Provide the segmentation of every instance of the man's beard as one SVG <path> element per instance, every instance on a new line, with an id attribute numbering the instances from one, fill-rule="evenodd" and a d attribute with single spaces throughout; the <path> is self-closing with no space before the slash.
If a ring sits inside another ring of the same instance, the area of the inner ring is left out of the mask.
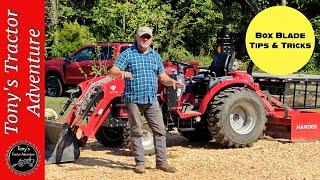
<path id="1" fill-rule="evenodd" d="M 139 46 L 144 49 L 147 49 L 151 46 L 146 44 L 145 44 L 141 42 L 137 44 L 139 45 Z"/>

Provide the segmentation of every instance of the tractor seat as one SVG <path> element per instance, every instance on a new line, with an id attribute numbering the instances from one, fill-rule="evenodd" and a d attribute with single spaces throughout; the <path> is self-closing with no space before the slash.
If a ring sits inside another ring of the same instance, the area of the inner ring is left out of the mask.
<path id="1" fill-rule="evenodd" d="M 231 53 L 227 53 L 217 54 L 215 57 L 215 59 L 213 59 L 211 64 L 209 68 L 211 72 L 213 72 L 215 73 L 217 77 L 226 76 L 230 70 L 231 71 L 234 67 L 235 56 L 235 52 Z"/>

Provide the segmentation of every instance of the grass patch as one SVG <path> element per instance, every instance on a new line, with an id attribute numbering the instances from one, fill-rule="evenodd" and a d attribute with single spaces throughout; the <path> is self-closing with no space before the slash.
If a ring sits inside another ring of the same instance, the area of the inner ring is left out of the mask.
<path id="1" fill-rule="evenodd" d="M 68 97 L 52 97 L 46 96 L 45 99 L 45 108 L 51 108 L 58 113 L 60 112 L 63 106 L 66 102 L 68 99 Z M 61 120 L 65 120 L 72 106 L 72 103 L 62 117 L 58 118 Z"/>

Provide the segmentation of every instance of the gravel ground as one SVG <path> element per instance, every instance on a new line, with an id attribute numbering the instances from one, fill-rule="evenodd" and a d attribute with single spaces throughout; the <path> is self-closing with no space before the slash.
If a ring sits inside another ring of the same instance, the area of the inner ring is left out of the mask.
<path id="1" fill-rule="evenodd" d="M 48 179 L 111 179 L 191 179 L 316 179 L 320 179 L 320 141 L 305 143 L 294 143 L 265 137 L 249 148 L 235 149 L 225 149 L 213 142 L 190 142 L 181 136 L 176 132 L 171 132 L 168 136 L 168 161 L 179 170 L 175 173 L 166 173 L 155 169 L 155 156 L 146 156 L 147 173 L 141 175 L 133 172 L 134 162 L 133 157 L 129 156 L 129 151 L 125 149 L 115 148 L 107 148 L 92 140 L 87 145 L 81 152 L 80 158 L 73 163 L 68 163 L 57 165 L 48 165 L 45 167 L 46 173 L 45 178 Z"/>

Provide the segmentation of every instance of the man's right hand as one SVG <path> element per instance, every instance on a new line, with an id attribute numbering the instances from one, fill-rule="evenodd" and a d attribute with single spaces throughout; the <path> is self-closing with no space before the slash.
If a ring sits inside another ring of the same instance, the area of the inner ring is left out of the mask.
<path id="1" fill-rule="evenodd" d="M 110 70 L 108 74 L 110 77 L 115 78 L 113 79 L 120 77 L 120 75 L 123 79 L 126 78 L 132 79 L 132 75 L 131 72 L 123 71 L 119 68 L 117 66 L 113 66 Z"/>

